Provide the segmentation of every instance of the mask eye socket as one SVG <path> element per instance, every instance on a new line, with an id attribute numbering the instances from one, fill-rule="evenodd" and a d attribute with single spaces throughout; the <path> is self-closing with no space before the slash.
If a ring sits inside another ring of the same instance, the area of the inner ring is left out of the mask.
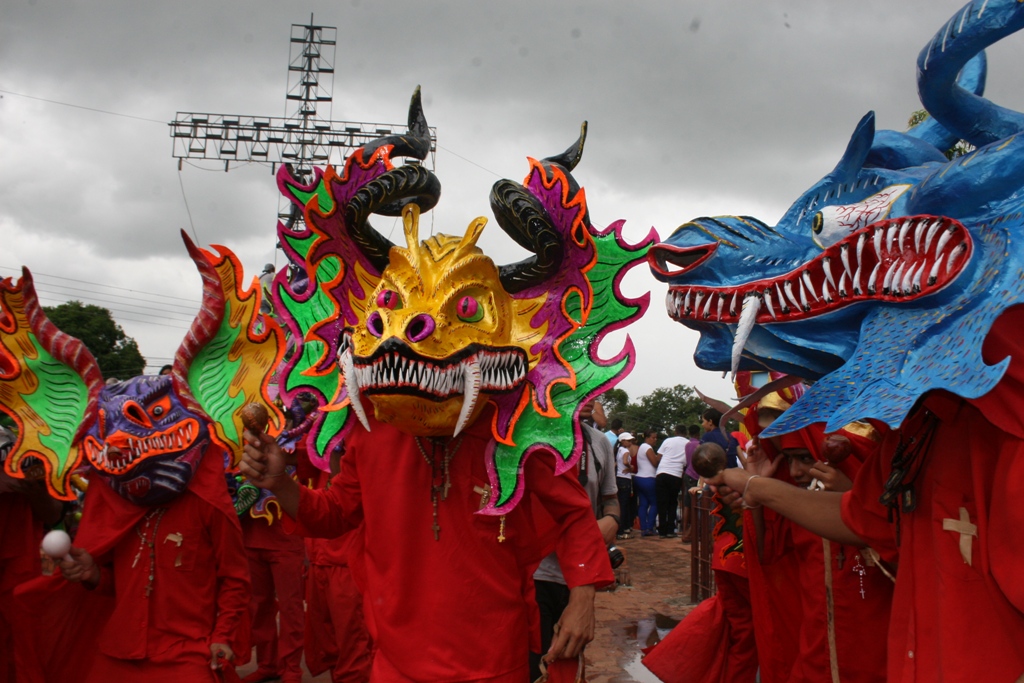
<path id="1" fill-rule="evenodd" d="M 375 311 L 367 318 L 367 328 L 371 335 L 378 338 L 382 337 L 384 329 L 383 328 L 383 321 L 379 312 Z"/>
<path id="2" fill-rule="evenodd" d="M 149 416 L 155 420 L 161 419 L 169 413 L 171 408 L 171 401 L 169 396 L 164 396 L 159 399 L 147 407 L 147 412 Z"/>
<path id="3" fill-rule="evenodd" d="M 820 211 L 815 213 L 812 222 L 812 232 L 817 235 L 821 233 L 823 229 L 823 216 Z"/>
<path id="4" fill-rule="evenodd" d="M 461 298 L 458 303 L 456 312 L 459 319 L 463 321 L 472 323 L 480 321 L 483 317 L 483 309 L 474 297 L 467 295 Z"/>
<path id="5" fill-rule="evenodd" d="M 392 290 L 382 290 L 377 296 L 376 302 L 378 307 L 391 310 L 397 310 L 402 308 L 402 303 L 398 294 L 398 293 Z"/>

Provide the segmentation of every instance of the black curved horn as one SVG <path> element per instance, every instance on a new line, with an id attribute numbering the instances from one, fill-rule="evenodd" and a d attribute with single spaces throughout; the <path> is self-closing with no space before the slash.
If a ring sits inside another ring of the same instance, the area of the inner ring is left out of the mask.
<path id="1" fill-rule="evenodd" d="M 513 295 L 549 278 L 557 272 L 561 265 L 564 254 L 562 240 L 546 211 L 537 198 L 520 185 L 508 180 L 501 180 L 494 184 L 490 197 L 491 207 L 497 221 L 504 231 L 520 245 L 536 255 L 516 263 L 500 266 L 499 277 L 505 290 Z"/>
<path id="2" fill-rule="evenodd" d="M 389 253 L 393 243 L 375 230 L 367 221 L 371 213 L 392 216 L 401 215 L 402 207 L 415 202 L 423 213 L 429 210 L 439 202 L 441 188 L 438 178 L 429 170 L 414 162 L 386 172 L 363 186 L 346 205 L 345 214 L 351 238 L 370 261 L 380 272 L 387 266 Z M 410 104 L 407 135 L 381 137 L 364 146 L 364 159 L 384 145 L 393 145 L 392 156 L 405 156 L 423 160 L 431 149 L 431 135 L 422 109 L 420 89 L 417 85 Z"/>
<path id="3" fill-rule="evenodd" d="M 392 169 L 363 186 L 352 198 L 345 207 L 346 222 L 350 227 L 350 236 L 378 270 L 383 271 L 388 262 L 388 255 L 393 243 L 375 230 L 368 222 L 369 215 L 374 213 L 392 216 L 400 215 L 402 207 L 414 201 L 424 213 L 436 205 L 440 196 L 440 183 L 436 176 L 429 170 L 417 165 L 409 165 Z"/>
<path id="4" fill-rule="evenodd" d="M 564 255 L 564 241 L 540 201 L 521 185 L 508 180 L 500 180 L 493 186 L 490 198 L 491 207 L 497 221 L 504 231 L 521 246 L 532 252 L 535 256 L 499 268 L 499 276 L 506 291 L 510 293 L 520 292 L 551 277 L 561 267 Z M 563 153 L 542 159 L 541 164 L 548 172 L 553 166 L 557 166 L 565 173 L 570 197 L 574 196 L 580 189 L 571 173 L 581 159 L 587 132 L 587 122 L 583 121 L 578 139 Z M 589 224 L 589 215 L 584 215 L 584 222 Z"/>
<path id="5" fill-rule="evenodd" d="M 567 174 L 574 169 L 581 159 L 587 133 L 588 122 L 584 121 L 581 126 L 581 132 L 576 142 L 560 154 L 543 159 L 542 163 L 547 162 L 559 165 L 565 170 Z"/>
<path id="6" fill-rule="evenodd" d="M 364 145 L 364 158 L 368 157 L 380 147 L 386 145 L 394 145 L 392 156 L 412 157 L 421 160 L 425 159 L 431 150 L 431 137 L 429 128 L 423 112 L 420 87 L 417 86 L 411 99 L 408 116 L 408 133 L 403 135 L 392 135 L 378 138 Z"/>

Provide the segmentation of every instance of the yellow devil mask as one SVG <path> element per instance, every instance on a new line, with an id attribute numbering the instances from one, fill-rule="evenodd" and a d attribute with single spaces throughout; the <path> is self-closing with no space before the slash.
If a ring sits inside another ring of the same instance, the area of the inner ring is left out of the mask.
<path id="1" fill-rule="evenodd" d="M 534 256 L 499 268 L 476 245 L 487 219 L 475 218 L 461 237 L 441 234 L 420 240 L 419 213 L 435 206 L 441 190 L 436 176 L 417 162 L 395 167 L 393 157 L 426 158 L 432 144 L 416 90 L 410 110 L 408 135 L 382 138 L 352 153 L 340 175 L 333 167 L 318 172 L 310 185 L 302 185 L 283 168 L 278 177 L 282 192 L 305 211 L 306 227 L 302 233 L 279 227 L 280 242 L 302 278 L 277 277 L 274 294 L 279 314 L 301 346 L 281 372 L 286 398 L 308 390 L 322 406 L 307 443 L 314 462 L 322 462 L 351 426 L 350 412 L 367 428 L 370 409 L 378 420 L 413 435 L 454 436 L 479 417 L 487 403 L 494 407 L 494 446 L 487 454 L 494 495 L 486 512 L 508 511 L 522 495 L 521 464 L 535 447 L 558 452 L 558 473 L 572 467 L 584 442 L 577 415 L 579 406 L 611 387 L 633 367 L 631 342 L 612 360 L 600 361 L 595 350 L 605 334 L 640 316 L 648 301 L 624 299 L 617 287 L 624 272 L 641 259 L 656 236 L 653 231 L 641 245 L 632 247 L 621 241 L 621 221 L 600 232 L 590 225 L 585 195 L 570 174 L 581 157 L 587 125 L 576 143 L 560 155 L 531 163 L 523 184 L 501 179 L 492 189 L 490 205 L 500 227 Z M 373 229 L 367 220 L 371 214 L 402 216 L 406 247 L 396 246 Z"/>

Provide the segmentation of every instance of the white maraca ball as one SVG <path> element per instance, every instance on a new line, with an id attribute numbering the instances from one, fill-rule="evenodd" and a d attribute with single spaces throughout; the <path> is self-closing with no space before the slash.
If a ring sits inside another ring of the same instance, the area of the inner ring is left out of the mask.
<path id="1" fill-rule="evenodd" d="M 44 553 L 50 557 L 56 559 L 62 559 L 68 554 L 72 546 L 71 538 L 64 530 L 52 530 L 45 535 L 42 541 L 41 547 Z"/>

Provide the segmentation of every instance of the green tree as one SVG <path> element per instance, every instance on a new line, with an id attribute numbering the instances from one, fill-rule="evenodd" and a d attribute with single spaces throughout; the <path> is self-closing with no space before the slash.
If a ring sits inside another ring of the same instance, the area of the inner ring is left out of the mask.
<path id="1" fill-rule="evenodd" d="M 622 418 L 627 430 L 641 432 L 647 429 L 656 429 L 663 434 L 671 435 L 676 424 L 699 424 L 699 416 L 708 407 L 696 395 L 692 388 L 684 385 L 676 385 L 670 388 L 659 388 L 640 398 L 637 403 L 630 402 L 622 413 L 614 415 Z"/>
<path id="2" fill-rule="evenodd" d="M 601 395 L 600 400 L 604 407 L 606 414 L 610 420 L 616 418 L 624 419 L 624 415 L 629 403 L 629 396 L 625 390 L 618 388 L 614 388 L 607 391 Z"/>
<path id="3" fill-rule="evenodd" d="M 54 324 L 64 332 L 81 340 L 95 357 L 105 378 L 127 379 L 142 374 L 147 363 L 141 354 L 134 339 L 126 335 L 122 328 L 116 323 L 110 311 L 102 307 L 72 300 L 54 307 L 44 307 L 45 313 Z"/>

